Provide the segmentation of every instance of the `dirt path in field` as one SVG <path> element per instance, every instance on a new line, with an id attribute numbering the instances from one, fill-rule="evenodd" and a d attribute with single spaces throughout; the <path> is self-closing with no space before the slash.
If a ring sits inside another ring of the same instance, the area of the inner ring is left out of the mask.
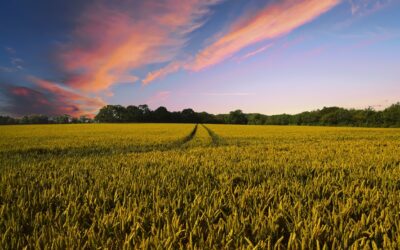
<path id="1" fill-rule="evenodd" d="M 192 140 L 195 136 L 198 128 L 198 124 L 197 123 L 193 129 L 190 134 L 185 137 L 180 141 L 179 141 L 176 143 L 182 145 Z"/>
<path id="2" fill-rule="evenodd" d="M 8 157 L 28 157 L 39 158 L 56 157 L 64 156 L 73 157 L 83 157 L 95 155 L 125 154 L 130 153 L 144 153 L 154 151 L 166 151 L 180 149 L 184 150 L 190 147 L 189 143 L 195 138 L 198 130 L 198 124 L 196 124 L 189 134 L 182 138 L 162 145 L 136 146 L 120 147 L 122 148 L 94 147 L 90 146 L 67 148 L 33 148 L 22 150 L 8 151 L 7 153 Z M 211 138 L 211 145 L 218 146 L 223 144 L 223 140 L 213 131 L 207 127 L 205 125 L 201 124 Z"/>
<path id="3" fill-rule="evenodd" d="M 62 148 L 36 148 L 22 149 L 4 152 L 0 152 L 0 156 L 5 153 L 9 157 L 28 157 L 39 158 L 56 157 L 64 156 L 77 157 L 83 157 L 95 155 L 108 155 L 112 154 L 143 153 L 154 151 L 165 151 L 177 149 L 182 148 L 195 138 L 198 127 L 198 124 L 196 124 L 189 134 L 182 138 L 164 144 L 158 145 L 144 145 L 132 146 L 117 148 L 100 147 L 86 146 L 82 147 Z"/>
<path id="4" fill-rule="evenodd" d="M 220 136 L 219 136 L 212 130 L 203 124 L 201 124 L 206 130 L 211 138 L 212 140 L 212 144 L 216 146 L 222 145 L 223 143 L 223 141 Z"/>

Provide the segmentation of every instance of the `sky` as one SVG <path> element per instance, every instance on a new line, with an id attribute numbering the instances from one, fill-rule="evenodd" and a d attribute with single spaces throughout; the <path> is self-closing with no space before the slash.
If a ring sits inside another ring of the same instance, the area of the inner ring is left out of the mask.
<path id="1" fill-rule="evenodd" d="M 327 106 L 382 109 L 400 100 L 400 0 L 142 0 L 68 0 L 17 0 L 0 2 L 0 115 L 22 116 L 31 114 L 93 116 L 103 106 L 109 104 L 132 105 L 147 104 L 153 109 L 162 106 L 174 111 L 190 108 L 211 113 L 226 113 L 232 110 L 240 109 L 247 113 L 290 114 L 313 110 Z"/>

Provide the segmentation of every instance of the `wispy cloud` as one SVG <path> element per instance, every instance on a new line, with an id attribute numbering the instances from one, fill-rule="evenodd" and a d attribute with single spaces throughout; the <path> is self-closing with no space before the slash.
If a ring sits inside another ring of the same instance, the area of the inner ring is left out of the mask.
<path id="1" fill-rule="evenodd" d="M 67 113 L 73 115 L 77 115 L 94 112 L 106 102 L 92 95 L 108 97 L 113 95 L 109 87 L 119 83 L 135 83 L 139 78 L 131 72 L 135 70 L 151 64 L 168 62 L 176 58 L 189 39 L 189 34 L 203 25 L 210 12 L 210 7 L 224 0 L 189 0 L 185 1 L 175 0 L 151 0 L 145 1 L 125 0 L 117 4 L 106 1 L 98 1 L 85 7 L 75 21 L 76 27 L 67 35 L 70 39 L 66 42 L 61 43 L 55 52 L 58 65 L 62 72 L 62 81 L 48 81 L 41 78 L 33 77 L 28 78 L 33 87 L 19 86 L 7 88 L 6 95 L 13 108 L 7 109 L 12 113 L 20 115 L 24 113 L 43 113 L 50 114 Z M 10 67 L 0 67 L 1 72 L 14 72 L 23 68 L 24 61 L 16 56 L 16 51 L 10 47 L 4 47 L 5 51 L 10 55 Z M 176 70 L 180 67 L 176 62 L 162 71 L 149 74 L 146 83 Z M 163 91 L 156 94 L 148 101 L 155 102 L 168 98 L 169 92 Z"/>
<path id="2" fill-rule="evenodd" d="M 20 70 L 24 69 L 23 66 L 24 60 L 20 58 L 14 57 L 11 58 L 11 63 L 16 69 Z"/>
<path id="3" fill-rule="evenodd" d="M 377 11 L 387 6 L 393 2 L 392 0 L 349 0 L 351 7 L 351 11 L 353 15 L 360 15 L 360 16 L 369 14 Z"/>
<path id="4" fill-rule="evenodd" d="M 7 52 L 9 59 L 9 66 L 0 66 L 0 72 L 10 73 L 14 72 L 25 69 L 23 68 L 24 60 L 15 56 L 16 52 L 16 50 L 11 47 L 4 47 L 4 51 Z"/>
<path id="5" fill-rule="evenodd" d="M 157 104 L 161 104 L 167 100 L 168 100 L 171 94 L 171 91 L 161 91 L 157 92 L 152 96 L 146 100 L 147 103 L 151 105 Z"/>
<path id="6" fill-rule="evenodd" d="M 149 72 L 145 78 L 145 79 L 142 80 L 143 84 L 147 85 L 148 84 L 151 82 L 157 80 L 155 79 L 160 79 L 164 77 L 169 74 L 173 73 L 181 69 L 183 65 L 184 64 L 179 61 L 173 61 L 166 66 L 162 68 L 155 71 Z"/>
<path id="7" fill-rule="evenodd" d="M 69 114 L 74 116 L 87 115 L 93 115 L 100 107 L 105 105 L 105 102 L 99 98 L 88 97 L 71 89 L 62 86 L 57 83 L 31 76 L 27 80 L 31 82 L 34 86 L 14 86 L 16 85 L 1 86 L 2 92 L 6 100 L 6 105 L 4 109 L 7 113 L 18 116 L 32 114 L 45 114 L 52 115 Z"/>
<path id="8" fill-rule="evenodd" d="M 32 77 L 27 78 L 32 82 L 42 91 L 47 93 L 53 99 L 58 103 L 66 104 L 66 106 L 73 106 L 76 108 L 72 114 L 76 115 L 80 115 L 88 113 L 93 113 L 97 111 L 101 107 L 105 105 L 104 101 L 97 97 L 95 98 L 89 97 L 80 93 L 75 90 L 67 88 L 54 82 L 49 81 L 35 77 L 31 76 Z"/>
<path id="9" fill-rule="evenodd" d="M 227 33 L 218 38 L 211 44 L 197 54 L 194 63 L 188 67 L 192 70 L 197 71 L 219 63 L 235 54 L 235 53 L 248 46 L 262 41 L 279 37 L 286 34 L 312 20 L 329 10 L 338 4 L 341 0 L 286 0 L 270 4 L 254 15 L 250 16 L 245 20 L 240 20 L 232 25 Z"/>
<path id="10" fill-rule="evenodd" d="M 286 34 L 319 16 L 337 5 L 342 0 L 286 0 L 266 5 L 264 8 L 256 13 L 247 13 L 244 18 L 239 19 L 230 26 L 225 34 L 218 34 L 212 43 L 202 50 L 196 55 L 192 57 L 188 57 L 184 60 L 178 61 L 173 61 L 166 66 L 160 69 L 149 73 L 143 81 L 145 85 L 155 80 L 182 69 L 193 71 L 198 71 L 211 66 L 217 64 L 230 57 L 244 48 L 265 40 L 271 40 Z M 257 50 L 246 54 L 241 60 L 255 55 L 262 52 L 272 45 L 267 45 Z"/>
<path id="11" fill-rule="evenodd" d="M 243 60 L 256 55 L 268 49 L 268 48 L 272 47 L 272 44 L 268 44 L 268 45 L 262 47 L 258 49 L 253 51 L 246 54 L 242 57 L 241 56 L 241 60 Z"/>
<path id="12" fill-rule="evenodd" d="M 66 83 L 72 87 L 88 91 L 98 91 L 105 90 L 114 84 L 118 83 L 130 77 L 133 82 L 137 78 L 131 75 L 130 71 L 149 64 L 165 62 L 172 60 L 186 43 L 188 34 L 202 25 L 204 21 L 203 17 L 209 13 L 209 7 L 220 0 L 189 0 L 185 1 L 175 0 L 169 0 L 163 1 L 151 0 L 140 3 L 130 0 L 124 5 L 117 8 L 103 4 L 92 6 L 83 12 L 76 28 L 72 35 L 72 41 L 64 45 L 62 53 L 60 57 L 65 70 L 70 76 Z"/>
<path id="13" fill-rule="evenodd" d="M 62 104 L 54 103 L 52 106 L 50 98 L 40 91 L 36 90 L 36 89 L 24 86 L 0 86 L 5 99 L 3 104 L 2 111 L 12 115 L 19 116 L 27 115 L 32 114 L 47 114 L 51 115 L 62 114 L 70 111 L 75 112 L 77 108 L 70 106 L 65 106 Z"/>

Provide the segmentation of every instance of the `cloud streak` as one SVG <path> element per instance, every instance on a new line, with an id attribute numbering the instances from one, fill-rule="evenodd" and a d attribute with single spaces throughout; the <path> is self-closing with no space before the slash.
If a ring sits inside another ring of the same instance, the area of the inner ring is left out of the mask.
<path id="1" fill-rule="evenodd" d="M 158 91 L 160 92 L 156 92 L 154 95 L 147 99 L 147 103 L 151 105 L 158 104 L 164 102 L 169 99 L 170 95 L 171 97 L 171 92 L 169 91 Z"/>
<path id="2" fill-rule="evenodd" d="M 198 71 L 211 66 L 217 64 L 230 57 L 242 49 L 246 47 L 259 42 L 276 38 L 286 34 L 323 14 L 338 4 L 341 0 L 286 0 L 267 5 L 263 9 L 254 15 L 248 15 L 246 19 L 240 20 L 232 25 L 227 33 L 218 38 L 208 46 L 197 54 L 193 63 L 188 68 L 194 71 Z"/>
<path id="3" fill-rule="evenodd" d="M 79 13 L 74 27 L 66 35 L 70 38 L 58 46 L 54 54 L 62 76 L 62 80 L 56 81 L 49 81 L 32 76 L 28 77 L 31 87 L 23 86 L 9 86 L 3 91 L 8 101 L 7 111 L 18 116 L 31 113 L 40 113 L 53 115 L 67 113 L 75 116 L 95 112 L 106 103 L 99 98 L 90 97 L 94 95 L 101 95 L 112 96 L 111 87 L 121 83 L 135 83 L 139 78 L 132 72 L 152 64 L 169 62 L 174 59 L 187 44 L 189 34 L 204 24 L 212 6 L 224 0 L 167 0 L 163 1 L 155 0 L 140 1 L 132 0 L 124 0 L 117 3 L 103 1 L 97 1 L 93 4 L 89 4 Z M 12 56 L 11 61 L 12 67 L 0 67 L 0 72 L 15 72 L 22 69 L 23 60 L 13 55 L 17 52 L 8 46 L 5 51 Z M 163 71 L 149 75 L 147 82 L 176 70 L 180 67 L 176 62 Z M 156 99 L 166 97 L 163 91 Z"/>
<path id="4" fill-rule="evenodd" d="M 280 46 L 277 39 L 316 19 L 339 4 L 343 0 L 292 0 L 268 1 L 258 9 L 244 10 L 244 14 L 238 17 L 210 38 L 191 36 L 206 43 L 193 42 L 193 46 L 188 46 L 192 32 L 202 27 L 212 13 L 213 6 L 225 0 L 149 0 L 143 1 L 125 0 L 114 2 L 100 0 L 88 3 L 80 12 L 73 28 L 64 34 L 69 38 L 60 44 L 54 54 L 61 71 L 58 79 L 51 81 L 43 80 L 47 77 L 28 77 L 31 87 L 23 86 L 8 87 L 6 92 L 12 104 L 18 106 L 24 105 L 31 107 L 37 114 L 39 110 L 49 114 L 67 113 L 77 115 L 98 111 L 96 110 L 106 103 L 96 96 L 112 96 L 113 86 L 123 83 L 137 83 L 140 79 L 144 86 L 179 70 L 200 71 L 218 64 L 232 57 L 242 60 L 258 55 L 270 48 L 272 44 L 278 48 L 286 49 L 285 45 Z M 387 5 L 391 0 L 348 0 L 347 7 L 351 4 L 353 14 L 363 13 L 370 10 L 375 10 Z M 29 63 L 18 57 L 16 51 L 10 48 L 3 48 L 10 58 L 7 67 L 0 67 L 0 72 L 9 73 L 22 72 L 23 66 L 29 67 Z M 154 102 L 170 98 L 170 92 L 161 91 L 148 100 Z M 203 93 L 203 95 L 230 96 L 253 95 L 249 93 L 228 93 Z M 153 68 L 156 64 L 165 66 L 151 72 L 146 71 L 149 67 Z M 322 48 L 311 52 L 317 54 L 321 52 Z M 200 50 L 193 51 L 194 46 L 200 46 Z M 21 114 L 22 110 L 17 110 L 16 114 Z M 144 72 L 145 78 L 139 78 Z M 250 48 L 258 48 L 251 52 Z"/>
<path id="5" fill-rule="evenodd" d="M 77 28 L 73 32 L 71 42 L 64 44 L 60 57 L 63 69 L 69 76 L 66 84 L 72 87 L 86 91 L 100 91 L 105 90 L 117 83 L 124 82 L 127 78 L 129 82 L 134 82 L 138 79 L 130 71 L 150 64 L 166 62 L 172 60 L 185 45 L 188 34 L 202 25 L 211 5 L 216 4 L 220 0 L 189 0 L 185 1 L 173 0 L 160 1 L 150 0 L 140 3 L 128 0 L 126 5 L 117 7 L 104 4 L 98 4 L 85 10 L 78 22 Z"/>
<path id="6" fill-rule="evenodd" d="M 105 102 L 99 98 L 94 98 L 86 96 L 75 91 L 64 87 L 56 83 L 35 77 L 31 76 L 27 79 L 34 84 L 32 87 L 22 86 L 3 86 L 2 91 L 5 96 L 7 104 L 6 103 L 5 111 L 13 115 L 19 116 L 33 114 L 45 114 L 52 115 L 69 114 L 74 116 L 87 115 L 92 115 L 101 107 L 105 105 Z"/>
<path id="7" fill-rule="evenodd" d="M 184 64 L 179 61 L 173 61 L 166 66 L 160 69 L 155 71 L 149 72 L 145 78 L 141 81 L 146 85 L 158 79 L 164 78 L 167 75 L 176 72 L 182 68 Z"/>
<path id="8" fill-rule="evenodd" d="M 361 15 L 361 16 L 375 12 L 387 6 L 391 3 L 392 3 L 392 0 L 350 0 L 351 10 L 352 14 L 355 15 Z"/>
<path id="9" fill-rule="evenodd" d="M 163 78 L 167 75 L 175 72 L 181 69 L 185 69 L 191 71 L 199 71 L 219 63 L 231 57 L 238 52 L 247 47 L 266 40 L 271 40 L 280 37 L 309 22 L 326 12 L 341 2 L 341 0 L 286 0 L 275 2 L 266 6 L 256 13 L 247 13 L 244 18 L 239 19 L 230 25 L 227 32 L 219 34 L 214 38 L 214 41 L 203 49 L 197 54 L 184 60 L 171 62 L 161 69 L 148 73 L 142 83 L 147 84 L 153 81 Z M 259 49 L 251 52 L 242 57 L 241 60 L 248 58 L 262 52 L 272 45 L 267 45 Z"/>
<path id="10" fill-rule="evenodd" d="M 243 60 L 256 55 L 266 50 L 271 47 L 272 47 L 272 44 L 268 44 L 268 45 L 262 47 L 254 51 L 248 53 L 241 58 L 241 60 Z"/>

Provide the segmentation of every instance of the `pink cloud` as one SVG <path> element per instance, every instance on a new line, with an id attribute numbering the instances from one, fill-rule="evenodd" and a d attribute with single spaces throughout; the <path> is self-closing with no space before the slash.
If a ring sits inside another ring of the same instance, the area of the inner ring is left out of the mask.
<path id="1" fill-rule="evenodd" d="M 171 94 L 171 92 L 169 91 L 160 91 L 154 94 L 154 95 L 147 99 L 147 103 L 151 105 L 152 104 L 161 104 L 167 100 L 168 100 Z"/>
<path id="2" fill-rule="evenodd" d="M 203 25 L 205 16 L 209 14 L 211 6 L 223 0 L 189 0 L 185 1 L 175 0 L 151 0 L 140 2 L 133 0 L 124 0 L 117 5 L 103 1 L 98 1 L 94 4 L 89 4 L 78 16 L 75 27 L 68 36 L 71 37 L 69 41 L 61 45 L 56 53 L 60 68 L 66 76 L 65 80 L 59 83 L 32 76 L 28 78 L 35 86 L 35 90 L 25 87 L 17 87 L 9 91 L 10 98 L 15 101 L 15 106 L 19 106 L 18 102 L 26 103 L 34 108 L 34 112 L 40 112 L 50 114 L 65 113 L 73 115 L 93 114 L 102 106 L 106 104 L 101 98 L 91 96 L 97 94 L 106 98 L 113 95 L 109 87 L 118 83 L 134 83 L 139 79 L 131 72 L 149 64 L 168 62 L 176 57 L 188 40 L 188 34 Z M 161 77 L 170 72 L 161 72 L 148 75 L 149 79 Z M 167 92 L 160 92 L 152 100 L 159 100 L 167 97 Z M 12 62 L 19 65 L 22 61 L 16 58 Z M 177 63 L 169 67 L 178 68 Z M 2 67 L 1 72 L 9 69 Z M 22 109 L 15 113 L 22 114 Z M 11 53 L 11 49 L 6 49 Z"/>
<path id="3" fill-rule="evenodd" d="M 181 69 L 183 65 L 181 62 L 177 61 L 174 61 L 172 62 L 166 66 L 160 69 L 155 71 L 149 72 L 145 78 L 145 79 L 142 80 L 143 84 L 147 85 L 148 84 L 151 82 L 164 77 L 169 74 L 173 73 Z"/>
<path id="4" fill-rule="evenodd" d="M 243 60 L 256 55 L 266 50 L 271 47 L 272 47 L 272 44 L 268 44 L 268 45 L 262 47 L 254 51 L 248 53 L 241 58 L 241 60 Z"/>
<path id="5" fill-rule="evenodd" d="M 31 76 L 28 79 L 36 85 L 39 91 L 43 93 L 47 93 L 48 98 L 58 107 L 58 112 L 70 114 L 76 116 L 83 115 L 92 114 L 98 111 L 98 109 L 106 104 L 103 100 L 99 98 L 89 97 L 85 95 L 78 93 L 74 90 L 64 87 L 53 82 Z"/>
<path id="6" fill-rule="evenodd" d="M 187 59 L 183 61 L 173 61 L 163 68 L 149 73 L 143 81 L 145 85 L 155 80 L 182 69 L 194 71 L 198 71 L 216 64 L 232 56 L 239 51 L 244 48 L 262 41 L 279 37 L 286 34 L 312 20 L 329 10 L 338 4 L 342 0 L 283 0 L 266 6 L 256 14 L 250 13 L 245 17 L 233 23 L 226 34 L 219 34 L 214 42 L 199 52 L 195 57 Z M 249 53 L 239 59 L 240 61 L 262 52 L 273 45 L 267 45 L 257 50 Z"/>
<path id="7" fill-rule="evenodd" d="M 73 33 L 71 42 L 64 45 L 61 55 L 62 66 L 70 76 L 66 84 L 72 87 L 87 91 L 98 91 L 105 90 L 117 82 L 124 82 L 127 78 L 131 82 L 137 81 L 137 77 L 131 74 L 130 71 L 149 64 L 165 62 L 173 59 L 184 45 L 187 39 L 186 35 L 203 24 L 202 18 L 209 13 L 209 6 L 217 3 L 221 0 L 188 0 L 184 1 L 176 0 L 159 1 L 155 0 L 150 0 L 142 3 L 127 1 L 123 7 L 113 8 L 105 4 L 98 4 L 90 7 L 83 12 Z"/>
<path id="8" fill-rule="evenodd" d="M 29 89 L 25 87 L 15 87 L 11 89 L 11 93 L 18 96 L 28 96 L 30 93 Z"/>
<path id="9" fill-rule="evenodd" d="M 74 113 L 79 110 L 76 106 L 65 103 L 59 103 L 54 100 L 52 95 L 47 94 L 43 91 L 38 89 L 33 89 L 28 87 L 20 86 L 12 86 L 4 89 L 4 93 L 7 97 L 8 105 L 4 107 L 5 111 L 13 115 L 21 116 L 23 115 L 38 114 L 42 114 L 55 115 L 69 113 Z"/>
<path id="10" fill-rule="evenodd" d="M 235 54 L 235 53 L 248 46 L 262 41 L 279 37 L 286 34 L 323 14 L 338 4 L 341 0 L 285 0 L 268 5 L 256 14 L 250 17 L 245 20 L 241 20 L 233 24 L 228 32 L 218 38 L 208 46 L 197 54 L 194 61 L 188 68 L 194 71 L 198 71 L 208 67 L 219 63 Z"/>

